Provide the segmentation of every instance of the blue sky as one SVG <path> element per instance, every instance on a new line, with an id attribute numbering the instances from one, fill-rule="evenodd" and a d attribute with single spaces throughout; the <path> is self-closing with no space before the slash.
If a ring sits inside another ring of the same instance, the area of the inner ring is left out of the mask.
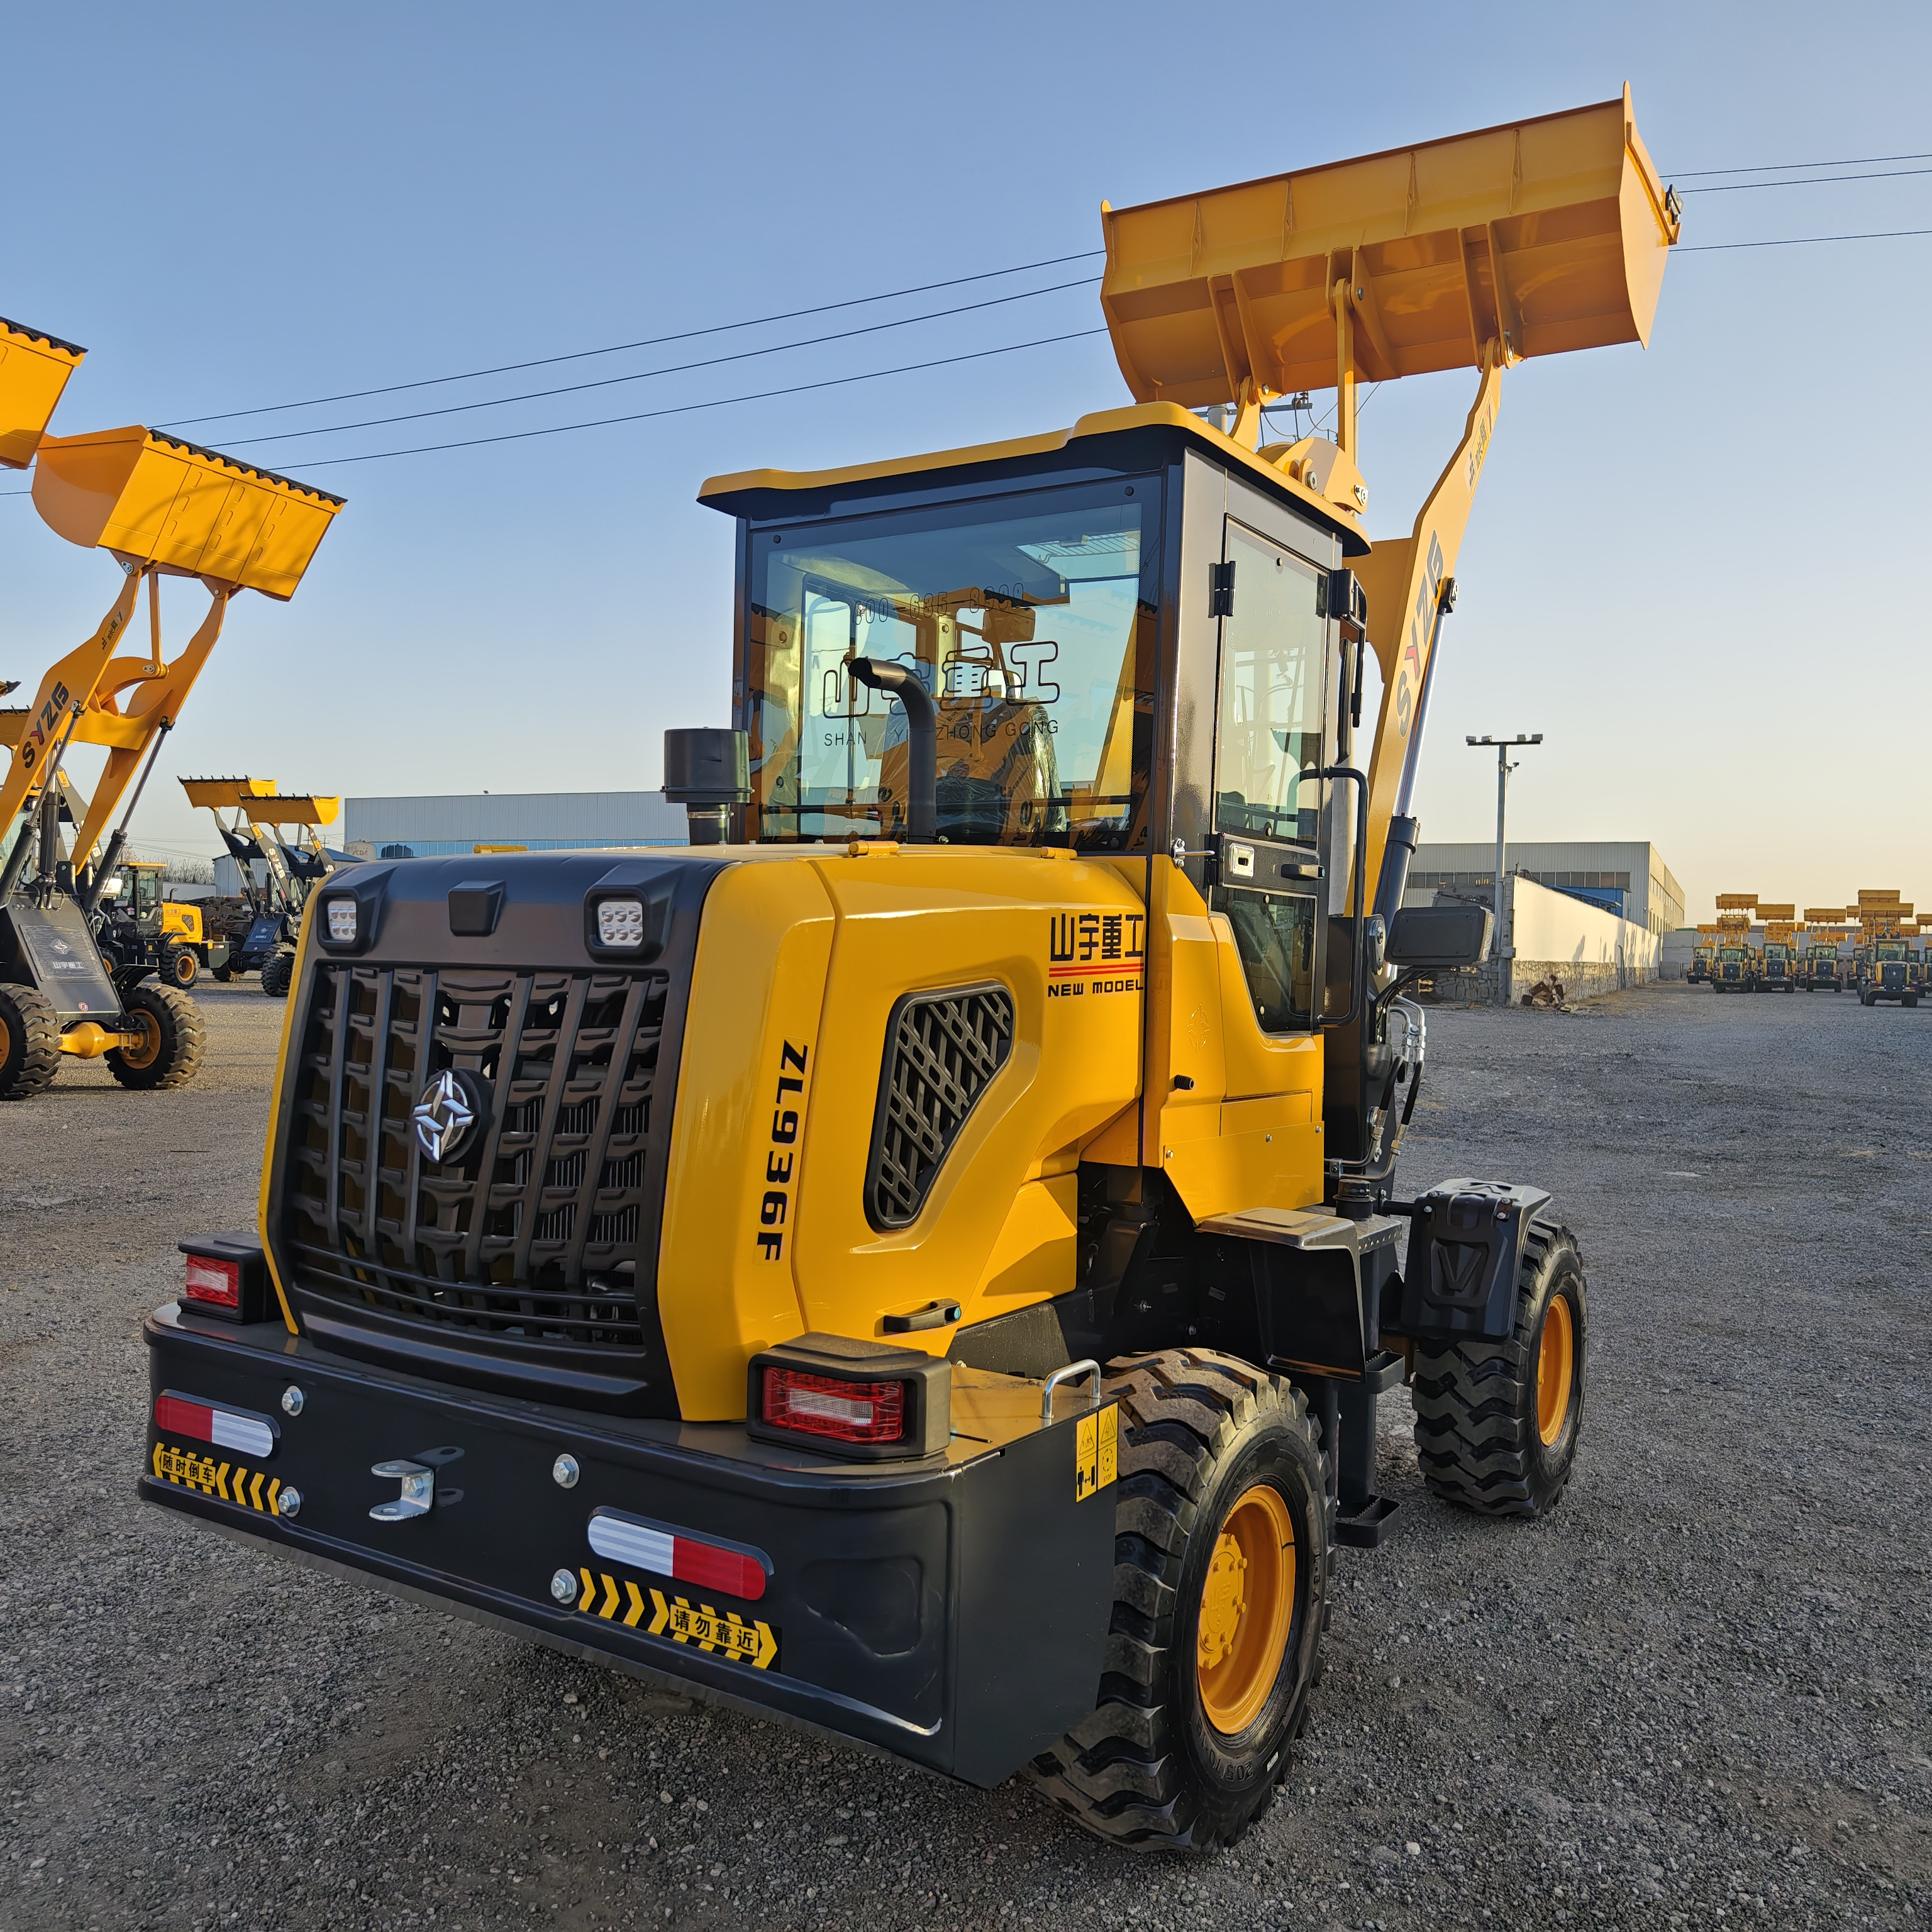
<path id="1" fill-rule="evenodd" d="M 1631 82 L 1641 130 L 1666 178 L 1697 170 L 1932 152 L 1924 86 L 1932 16 L 1923 7 L 1630 6 L 1478 15 L 1444 8 L 1034 4 L 968 8 L 340 5 L 326 10 L 108 7 L 12 22 L 0 311 L 88 346 L 55 428 L 167 422 L 395 383 L 758 316 L 1096 248 L 1100 200 L 1123 205 L 1606 98 Z M 1512 788 L 1512 827 L 1526 838 L 1652 838 L 1687 887 L 1694 916 L 1722 889 L 1830 904 L 1875 884 L 1932 903 L 1924 762 L 1932 658 L 1918 593 L 1927 500 L 1926 238 L 1679 255 L 1667 274 L 1652 345 L 1534 362 L 1513 372 L 1468 541 L 1418 791 L 1426 838 L 1486 838 L 1493 829 L 1493 765 L 1465 733 L 1542 730 Z M 328 458 L 770 389 L 1092 327 L 1098 304 L 1085 287 L 845 341 L 512 407 L 289 440 L 253 440 L 727 353 L 1094 272 L 1079 262 L 1010 284 L 328 409 L 198 423 L 183 433 L 345 494 L 350 502 L 292 604 L 244 597 L 174 738 L 163 775 L 246 770 L 325 793 L 622 789 L 656 784 L 664 726 L 727 722 L 731 527 L 693 499 L 709 474 L 766 464 L 802 469 L 1033 432 L 1126 399 L 1103 338 L 633 424 L 373 463 Z M 54 538 L 24 498 L 0 498 L 0 675 L 28 680 L 95 623 L 116 589 L 112 562 Z M 1687 243 L 1932 226 L 1932 176 L 1687 196 Z M 1462 373 L 1389 386 L 1361 424 L 1379 532 L 1400 532 L 1458 434 L 1474 379 Z M 158 782 L 136 829 L 150 845 L 211 850 L 208 821 Z M 202 593 L 173 585 L 166 605 L 182 638 Z"/>

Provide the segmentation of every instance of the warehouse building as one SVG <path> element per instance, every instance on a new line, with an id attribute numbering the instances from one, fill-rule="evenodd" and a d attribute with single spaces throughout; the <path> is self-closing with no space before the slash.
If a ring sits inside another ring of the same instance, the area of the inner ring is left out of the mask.
<path id="1" fill-rule="evenodd" d="M 1592 904 L 1660 936 L 1684 924 L 1683 890 L 1652 844 L 1644 842 L 1510 842 L 1505 850 L 1505 872 Z M 1409 904 L 1429 904 L 1439 890 L 1465 897 L 1487 899 L 1494 895 L 1495 847 L 1492 841 L 1480 843 L 1420 843 L 1416 850 L 1408 877 Z"/>

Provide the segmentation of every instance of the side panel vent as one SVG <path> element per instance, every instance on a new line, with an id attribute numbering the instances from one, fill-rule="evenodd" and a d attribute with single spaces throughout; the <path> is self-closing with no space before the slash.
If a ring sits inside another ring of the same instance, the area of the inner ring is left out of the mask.
<path id="1" fill-rule="evenodd" d="M 905 1227 L 917 1218 L 944 1162 L 978 1100 L 1010 1054 L 1014 1024 L 1013 998 L 1004 986 L 991 985 L 904 996 L 895 1006 L 886 1029 L 886 1046 L 866 1185 L 866 1208 L 871 1225 L 881 1230 Z"/>

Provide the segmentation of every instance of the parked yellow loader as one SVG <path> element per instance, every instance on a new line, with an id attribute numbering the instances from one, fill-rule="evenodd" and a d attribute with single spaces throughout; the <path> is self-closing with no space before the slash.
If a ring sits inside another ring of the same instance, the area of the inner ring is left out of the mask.
<path id="1" fill-rule="evenodd" d="M 0 743 L 10 752 L 0 780 L 0 835 L 19 825 L 0 868 L 0 1100 L 31 1098 L 52 1084 L 62 1054 L 105 1058 L 116 1081 L 136 1088 L 176 1087 L 193 1076 L 202 1051 L 201 1021 L 182 984 L 150 982 L 158 959 L 120 964 L 102 950 L 94 928 L 108 880 L 117 876 L 131 818 L 153 764 L 219 635 L 230 600 L 246 588 L 285 601 L 292 594 L 342 500 L 155 430 L 134 428 L 37 440 L 33 496 L 43 520 L 72 543 L 106 550 L 124 574 L 121 591 L 94 634 L 50 667 L 26 710 L 0 712 Z M 172 661 L 164 654 L 159 592 L 161 576 L 197 578 L 211 596 L 208 614 Z M 105 747 L 106 758 L 69 843 L 62 829 L 62 761 L 74 743 Z M 130 626 L 143 584 L 148 592 L 148 635 L 130 650 Z M 135 788 L 118 830 L 106 829 L 131 783 Z"/>
<path id="2" fill-rule="evenodd" d="M 1412 793 L 1460 546 L 1512 364 L 1647 334 L 1678 215 L 1637 138 L 1628 96 L 1586 110 L 1106 214 L 1102 308 L 1133 402 L 1016 440 L 806 473 L 767 469 L 710 480 L 700 500 L 735 520 L 738 568 L 731 728 L 667 734 L 666 789 L 691 814 L 688 850 L 484 855 L 345 867 L 310 901 L 265 1161 L 259 1238 L 191 1238 L 183 1296 L 152 1316 L 146 1497 L 175 1511 L 715 1697 L 989 1786 L 1022 1771 L 1088 1829 L 1123 1846 L 1201 1850 L 1238 1838 L 1282 1780 L 1315 1692 L 1336 1546 L 1377 1543 L 1396 1503 L 1376 1488 L 1376 1396 L 1410 1385 L 1423 1480 L 1480 1515 L 1540 1518 L 1570 1478 L 1591 1363 L 1581 1258 L 1540 1189 L 1464 1178 L 1401 1193 L 1394 1169 L 1424 1059 L 1415 976 L 1478 963 L 1490 937 L 1480 906 L 1398 910 L 1418 831 Z M 1476 377 L 1462 435 L 1408 534 L 1371 542 L 1355 386 L 1449 368 Z M 1267 442 L 1263 405 L 1318 383 L 1337 392 L 1336 438 Z M 1366 652 L 1382 668 L 1380 715 L 1362 716 Z"/>

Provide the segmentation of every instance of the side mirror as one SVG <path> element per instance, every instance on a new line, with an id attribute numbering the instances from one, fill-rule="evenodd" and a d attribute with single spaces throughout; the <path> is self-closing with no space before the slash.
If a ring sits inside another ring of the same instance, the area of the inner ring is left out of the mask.
<path id="1" fill-rule="evenodd" d="M 1471 968 L 1484 963 L 1489 958 L 1493 921 L 1490 909 L 1471 904 L 1454 903 L 1399 910 L 1390 923 L 1385 956 L 1388 964 L 1403 968 L 1456 969 Z"/>

